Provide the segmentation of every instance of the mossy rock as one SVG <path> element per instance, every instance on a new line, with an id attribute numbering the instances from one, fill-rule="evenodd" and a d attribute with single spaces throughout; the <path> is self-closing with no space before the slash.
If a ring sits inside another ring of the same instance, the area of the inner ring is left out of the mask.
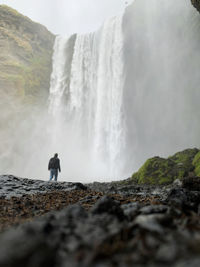
<path id="1" fill-rule="evenodd" d="M 175 164 L 171 159 L 166 159 L 158 157 L 153 157 L 155 158 L 148 159 L 145 163 L 139 170 L 139 171 L 132 176 L 132 179 L 136 181 L 140 184 L 165 184 L 173 182 L 174 176 L 178 176 L 183 175 L 183 172 L 181 167 L 179 172 L 177 169 L 175 173 L 176 162 Z"/>
<path id="2" fill-rule="evenodd" d="M 173 183 L 172 182 L 177 179 L 182 179 L 187 176 L 189 172 L 193 171 L 195 167 L 194 165 L 194 159 L 196 158 L 195 162 L 197 167 L 197 171 L 199 171 L 200 176 L 200 154 L 199 150 L 195 148 L 196 149 L 189 149 L 179 152 L 172 156 L 166 159 L 165 158 L 155 157 L 147 160 L 144 165 L 140 168 L 138 172 L 134 173 L 129 181 L 129 182 L 135 182 L 139 184 L 160 184 L 160 185 Z"/>
<path id="3" fill-rule="evenodd" d="M 187 169 L 188 171 L 192 171 L 194 170 L 193 161 L 194 158 L 199 151 L 199 150 L 195 148 L 193 149 L 187 149 L 181 152 L 179 152 L 172 156 L 168 158 L 172 160 L 176 163 L 179 164 L 183 164 L 186 170 Z"/>
<path id="4" fill-rule="evenodd" d="M 195 169 L 194 171 L 196 176 L 200 177 L 200 150 L 196 155 L 193 160 L 193 165 Z"/>

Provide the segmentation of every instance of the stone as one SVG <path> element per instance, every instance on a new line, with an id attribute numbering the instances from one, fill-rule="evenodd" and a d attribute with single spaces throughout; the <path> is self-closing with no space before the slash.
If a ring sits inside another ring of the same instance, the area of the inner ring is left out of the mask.
<path id="1" fill-rule="evenodd" d="M 174 186 L 178 187 L 182 187 L 182 183 L 183 184 L 181 180 L 180 179 L 176 179 L 173 183 Z"/>
<path id="2" fill-rule="evenodd" d="M 161 245 L 156 254 L 156 260 L 160 261 L 158 262 L 168 263 L 168 264 L 173 262 L 176 259 L 177 255 L 177 251 L 175 243 L 171 242 L 172 243 L 166 243 L 168 244 Z"/>
<path id="3" fill-rule="evenodd" d="M 105 196 L 96 202 L 96 204 L 92 207 L 91 211 L 93 214 L 97 214 L 106 213 L 116 216 L 118 219 L 123 220 L 124 218 L 124 214 L 122 209 L 121 208 L 119 203 L 111 198 L 107 196 Z"/>
<path id="4" fill-rule="evenodd" d="M 155 157 L 148 159 L 142 167 L 137 172 L 133 174 L 131 179 L 129 179 L 129 183 L 133 182 L 134 183 L 144 184 L 161 185 L 170 184 L 175 181 L 173 180 L 182 179 L 195 169 L 195 166 L 193 165 L 193 161 L 195 157 L 199 152 L 199 150 L 195 148 L 193 149 L 187 149 L 177 153 L 172 156 L 168 158 Z"/>
<path id="5" fill-rule="evenodd" d="M 146 206 L 140 209 L 140 213 L 143 214 L 149 214 L 162 213 L 166 213 L 168 211 L 169 207 L 165 205 L 148 205 L 150 206 Z"/>
<path id="6" fill-rule="evenodd" d="M 122 205 L 121 207 L 123 210 L 124 214 L 128 219 L 130 221 L 136 216 L 140 213 L 139 212 L 140 204 L 137 202 L 133 203 L 131 203 Z"/>
<path id="7" fill-rule="evenodd" d="M 86 186 L 81 183 L 76 183 L 74 184 L 76 188 L 76 190 L 87 190 L 88 189 L 87 186 Z"/>
<path id="8" fill-rule="evenodd" d="M 188 178 L 184 178 L 183 181 L 183 188 L 185 188 L 192 191 L 200 191 L 200 177 L 186 177 Z"/>
<path id="9" fill-rule="evenodd" d="M 154 215 L 150 214 L 152 215 L 140 215 L 135 219 L 134 224 L 141 228 L 141 229 L 145 229 L 144 230 L 160 234 L 164 234 L 164 230 L 162 226 L 160 225 L 158 221 L 161 219 L 163 219 L 163 215 Z"/>
<path id="10" fill-rule="evenodd" d="M 167 200 L 169 202 L 173 205 L 180 207 L 183 207 L 186 202 L 187 204 L 187 196 L 185 192 L 182 188 L 173 189 L 175 188 L 171 189 L 168 195 Z"/>
<path id="11" fill-rule="evenodd" d="M 24 266 L 31 267 L 36 266 L 41 267 L 46 266 L 55 267 L 55 251 L 54 242 L 52 242 L 52 246 L 48 245 L 42 234 L 37 233 L 34 229 L 31 233 L 31 231 L 25 233 L 22 229 L 17 231 L 11 231 L 1 237 L 1 242 L 5 245 L 1 246 L 0 255 L 0 266 L 2 267 L 13 266 L 11 267 Z"/>
<path id="12" fill-rule="evenodd" d="M 18 178 L 14 176 L 5 176 L 7 175 L 1 176 L 0 174 L 0 197 L 5 194 L 6 194 L 6 198 L 9 199 L 14 196 L 21 196 L 24 194 L 30 194 L 45 193 L 49 192 L 53 190 L 58 191 L 63 191 L 82 190 L 86 191 L 88 190 L 87 186 L 86 186 L 81 183 L 60 182 L 54 183 L 49 183 L 49 181 L 45 181 L 35 180 L 28 179 Z"/>
<path id="13" fill-rule="evenodd" d="M 75 186 L 73 183 L 53 183 L 24 179 L 14 180 L 14 177 L 2 176 L 0 182 L 2 188 L 11 188 L 16 195 L 12 198 L 3 199 L 0 190 L 0 214 L 0 218 L 5 220 L 9 214 L 13 219 L 21 217 L 22 221 L 18 221 L 19 225 L 4 231 L 0 236 L 0 267 L 13 267 L 24 266 L 31 267 L 40 266 L 61 267 L 70 266 L 79 267 L 112 266 L 126 267 L 133 266 L 143 267 L 147 266 L 152 267 L 171 266 L 175 267 L 186 266 L 197 267 L 199 262 L 200 234 L 199 214 L 200 192 L 194 191 L 189 188 L 176 187 L 172 184 L 164 187 L 141 185 L 139 190 L 130 189 L 129 185 L 126 191 L 121 185 L 115 185 L 116 194 L 104 195 L 106 193 L 89 190 L 74 190 Z M 104 183 L 101 188 L 105 189 L 111 183 Z M 33 212 L 37 212 L 38 218 L 33 218 Z M 26 217 L 32 222 L 24 223 Z M 28 188 L 31 190 L 27 192 L 23 189 Z"/>

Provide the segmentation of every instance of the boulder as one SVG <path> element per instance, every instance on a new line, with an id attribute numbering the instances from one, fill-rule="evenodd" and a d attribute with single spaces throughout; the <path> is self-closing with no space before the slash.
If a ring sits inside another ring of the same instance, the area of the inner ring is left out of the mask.
<path id="1" fill-rule="evenodd" d="M 98 214 L 107 213 L 115 216 L 120 220 L 124 218 L 124 214 L 123 211 L 120 206 L 120 203 L 114 200 L 111 197 L 105 196 L 96 202 L 96 203 L 92 208 L 91 212 L 94 214 Z"/>
<path id="2" fill-rule="evenodd" d="M 139 170 L 139 171 L 133 174 L 131 179 L 129 179 L 129 182 L 136 182 L 140 184 L 168 184 L 173 183 L 177 179 L 181 180 L 185 177 L 187 177 L 190 172 L 195 171 L 195 165 L 197 170 L 199 165 L 200 167 L 199 160 L 199 156 L 194 162 L 195 156 L 200 155 L 198 149 L 194 148 L 195 149 L 187 149 L 167 158 L 155 157 L 147 160 L 143 166 Z"/>

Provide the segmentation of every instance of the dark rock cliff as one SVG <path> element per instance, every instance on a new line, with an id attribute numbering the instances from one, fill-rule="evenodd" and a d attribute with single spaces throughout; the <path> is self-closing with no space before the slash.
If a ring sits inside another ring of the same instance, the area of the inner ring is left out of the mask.
<path id="1" fill-rule="evenodd" d="M 191 0 L 192 3 L 195 8 L 200 12 L 200 0 Z"/>

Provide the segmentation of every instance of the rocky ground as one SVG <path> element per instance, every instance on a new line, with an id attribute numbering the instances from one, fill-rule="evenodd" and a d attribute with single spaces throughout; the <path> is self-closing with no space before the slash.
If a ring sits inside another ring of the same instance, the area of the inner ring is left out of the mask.
<path id="1" fill-rule="evenodd" d="M 177 181 L 171 185 L 159 187 L 153 186 L 106 184 L 95 183 L 88 185 L 83 185 L 79 183 L 60 183 L 36 181 L 25 179 L 21 179 L 11 176 L 0 176 L 0 224 L 1 228 L 0 243 L 0 267 L 28 266 L 32 267 L 57 266 L 97 267 L 118 266 L 122 267 L 129 266 L 186 266 L 195 267 L 200 265 L 200 179 L 193 177 L 185 178 L 183 182 Z"/>

